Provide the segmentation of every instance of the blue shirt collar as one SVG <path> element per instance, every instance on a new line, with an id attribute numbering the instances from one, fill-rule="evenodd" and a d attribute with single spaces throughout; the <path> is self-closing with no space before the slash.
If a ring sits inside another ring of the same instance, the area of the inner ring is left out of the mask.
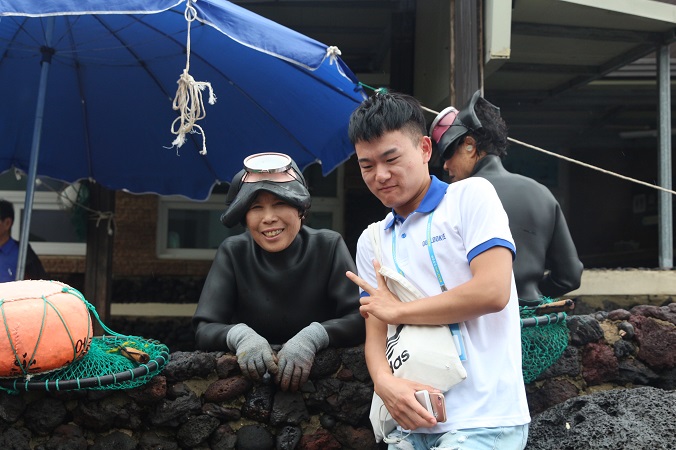
<path id="1" fill-rule="evenodd" d="M 429 188 L 419 206 L 414 212 L 423 213 L 423 214 L 432 212 L 439 204 L 443 198 L 449 185 L 446 183 L 440 180 L 435 176 L 431 174 L 431 183 Z M 390 221 L 385 224 L 385 229 L 392 227 L 396 221 L 402 222 L 406 219 L 399 215 L 392 208 L 392 217 Z"/>
<path id="2" fill-rule="evenodd" d="M 4 244 L 0 245 L 0 253 L 8 253 L 12 251 L 17 247 L 16 242 L 13 238 L 10 237 Z"/>

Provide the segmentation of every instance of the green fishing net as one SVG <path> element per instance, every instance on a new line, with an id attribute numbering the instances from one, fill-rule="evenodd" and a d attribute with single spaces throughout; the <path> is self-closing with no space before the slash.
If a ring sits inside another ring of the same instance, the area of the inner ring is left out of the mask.
<path id="1" fill-rule="evenodd" d="M 566 313 L 562 312 L 543 315 L 537 315 L 534 307 L 520 306 L 522 354 L 522 370 L 524 382 L 529 383 L 535 380 L 538 376 L 559 359 L 567 347 L 568 343 L 569 332 L 566 322 Z M 539 305 L 551 303 L 554 299 L 544 297 Z"/>
<path id="2" fill-rule="evenodd" d="M 61 391 L 85 389 L 90 390 L 113 390 L 134 388 L 146 383 L 161 371 L 169 360 L 169 350 L 167 346 L 158 341 L 137 336 L 125 335 L 114 332 L 103 324 L 94 306 L 90 304 L 78 290 L 67 286 L 63 290 L 81 299 L 91 313 L 101 325 L 105 335 L 92 338 L 90 348 L 83 357 L 58 370 L 45 373 L 34 374 L 19 378 L 0 378 L 0 389 L 13 393 L 20 391 Z"/>

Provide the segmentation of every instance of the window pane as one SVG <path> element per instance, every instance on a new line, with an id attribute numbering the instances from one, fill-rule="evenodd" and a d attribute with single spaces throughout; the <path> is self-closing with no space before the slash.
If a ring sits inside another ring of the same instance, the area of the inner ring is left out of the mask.
<path id="1" fill-rule="evenodd" d="M 215 194 L 227 194 L 229 187 L 229 183 L 223 183 L 217 184 L 213 187 L 212 191 L 212 195 Z"/>
<path id="2" fill-rule="evenodd" d="M 327 177 L 323 177 L 320 164 L 312 164 L 302 173 L 308 184 L 310 193 L 312 197 L 338 197 L 337 188 L 337 177 L 338 169 L 331 172 Z"/>
<path id="3" fill-rule="evenodd" d="M 0 175 L 0 191 L 4 190 L 7 191 L 25 191 L 27 184 L 27 176 L 23 175 L 17 180 L 14 171 L 10 170 Z M 44 177 L 38 177 L 35 187 L 35 192 L 51 192 L 58 193 L 69 184 L 55 179 Z"/>
<path id="4" fill-rule="evenodd" d="M 317 229 L 333 229 L 333 214 L 330 212 L 314 212 L 310 211 L 307 218 L 305 224 L 312 228 Z"/>
<path id="5" fill-rule="evenodd" d="M 29 241 L 34 242 L 73 243 L 84 243 L 86 240 L 86 214 L 77 214 L 74 209 L 73 211 L 54 209 L 33 209 L 32 213 L 29 237 Z"/>
<path id="6" fill-rule="evenodd" d="M 224 227 L 220 221 L 221 209 L 217 210 L 189 209 L 170 209 L 168 212 L 168 229 L 166 247 L 171 248 L 196 249 L 216 249 L 225 238 L 229 236 L 238 234 L 243 231 L 243 227 L 239 226 L 231 228 Z"/>
<path id="7" fill-rule="evenodd" d="M 33 201 L 29 239 L 33 248 L 38 255 L 84 255 L 86 251 L 86 235 L 88 215 L 87 211 L 81 208 L 64 209 L 58 199 L 58 194 L 70 184 L 61 181 L 45 177 L 39 177 L 36 183 Z M 16 178 L 14 170 L 10 170 L 0 175 L 0 197 L 13 203 L 15 212 L 15 221 L 12 230 L 12 237 L 19 240 L 23 219 L 23 208 L 25 203 L 26 175 Z"/>

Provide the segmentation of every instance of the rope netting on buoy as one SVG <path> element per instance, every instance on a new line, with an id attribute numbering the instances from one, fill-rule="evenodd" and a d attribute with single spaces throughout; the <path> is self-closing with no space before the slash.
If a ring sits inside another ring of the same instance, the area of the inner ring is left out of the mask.
<path id="1" fill-rule="evenodd" d="M 143 385 L 161 371 L 169 360 L 169 348 L 161 342 L 143 337 L 116 333 L 103 324 L 94 306 L 90 304 L 78 290 L 58 281 L 36 280 L 25 280 L 5 283 L 0 286 L 0 314 L 7 339 L 0 339 L 0 389 L 14 393 L 20 391 L 58 391 L 83 389 L 104 390 L 127 389 Z M 92 337 L 91 315 L 100 323 L 104 332 L 104 336 Z"/>

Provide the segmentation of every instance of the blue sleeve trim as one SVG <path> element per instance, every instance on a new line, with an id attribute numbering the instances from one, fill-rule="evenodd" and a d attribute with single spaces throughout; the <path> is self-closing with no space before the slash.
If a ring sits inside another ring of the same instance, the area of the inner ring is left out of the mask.
<path id="1" fill-rule="evenodd" d="M 368 292 L 364 291 L 363 290 L 360 294 L 360 299 L 361 297 L 370 296 L 370 294 Z"/>
<path id="2" fill-rule="evenodd" d="M 471 262 L 477 256 L 487 250 L 491 248 L 496 246 L 500 246 L 504 247 L 508 249 L 512 252 L 512 260 L 514 260 L 516 255 L 516 251 L 514 245 L 510 242 L 506 240 L 498 238 L 493 238 L 479 245 L 470 251 L 468 255 L 468 262 Z"/>

